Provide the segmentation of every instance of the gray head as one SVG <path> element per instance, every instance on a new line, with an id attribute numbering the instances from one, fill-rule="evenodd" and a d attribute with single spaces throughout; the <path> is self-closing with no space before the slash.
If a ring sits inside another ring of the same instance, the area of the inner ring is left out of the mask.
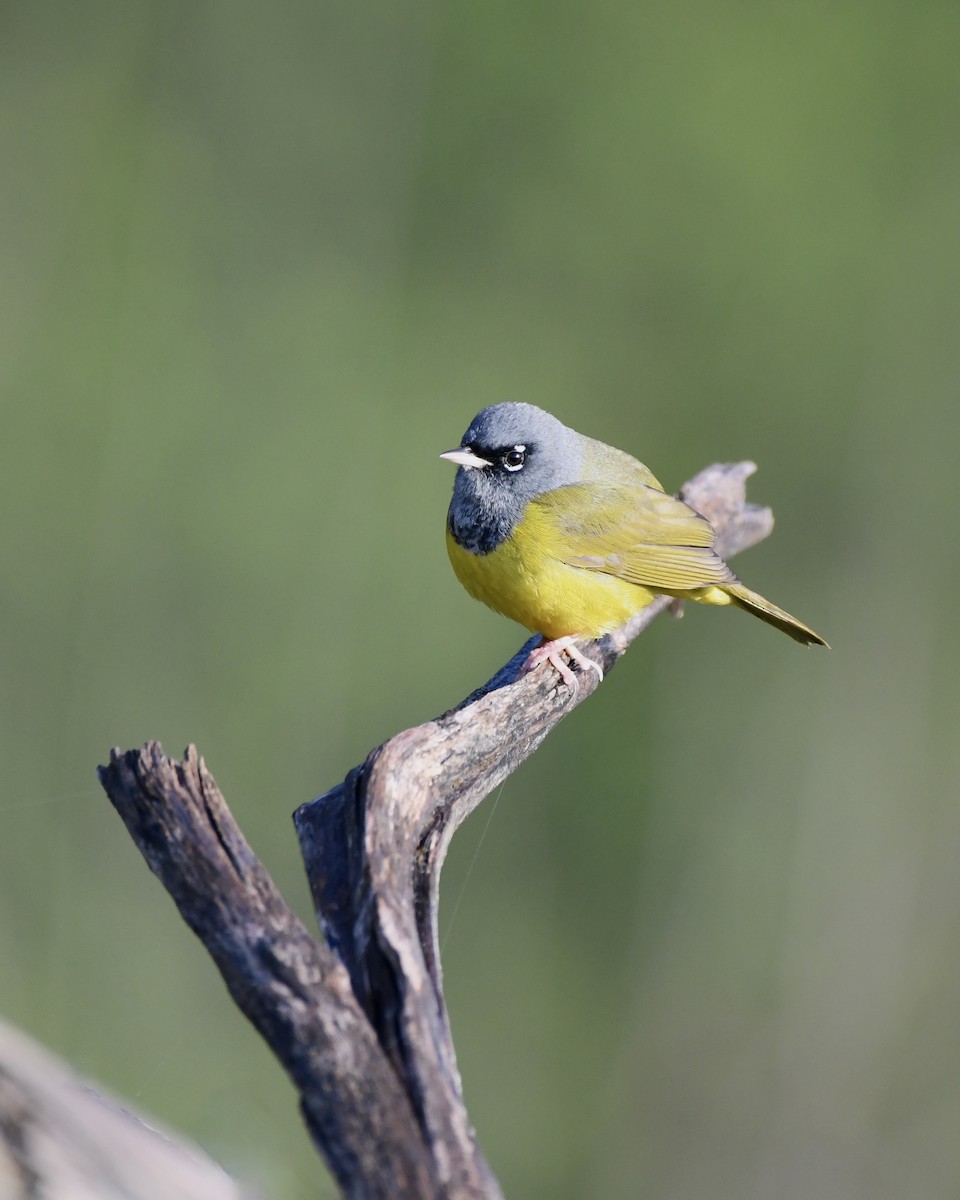
<path id="1" fill-rule="evenodd" d="M 528 403 L 503 403 L 483 409 L 471 423 L 463 437 L 460 448 L 440 456 L 459 465 L 448 515 L 449 527 L 458 544 L 472 553 L 483 554 L 490 552 L 510 534 L 530 500 L 543 493 L 579 481 L 583 456 L 581 437 L 545 411 Z"/>

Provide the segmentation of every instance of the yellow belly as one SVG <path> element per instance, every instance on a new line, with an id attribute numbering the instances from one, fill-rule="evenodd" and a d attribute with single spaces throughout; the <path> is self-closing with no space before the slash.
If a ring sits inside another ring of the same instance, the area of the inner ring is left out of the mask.
<path id="1" fill-rule="evenodd" d="M 526 627 L 551 639 L 573 634 L 594 638 L 617 629 L 651 602 L 655 595 L 649 589 L 597 572 L 569 566 L 543 551 L 543 531 L 531 528 L 530 512 L 507 540 L 487 555 L 474 555 L 461 548 L 447 530 L 447 549 L 454 571 L 466 590 L 475 598 Z"/>

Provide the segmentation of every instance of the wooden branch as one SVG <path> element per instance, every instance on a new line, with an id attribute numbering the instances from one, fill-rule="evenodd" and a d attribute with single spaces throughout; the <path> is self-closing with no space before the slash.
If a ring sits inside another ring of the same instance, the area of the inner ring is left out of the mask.
<path id="1" fill-rule="evenodd" d="M 142 751 L 112 752 L 110 765 L 100 768 L 100 781 L 140 850 L 216 963 L 236 1003 L 264 1037 L 298 1088 L 305 1121 L 346 1195 L 358 1197 L 439 1196 L 412 1107 L 352 991 L 348 973 L 331 949 L 311 936 L 288 907 L 242 835 L 206 767 L 192 746 L 181 765 L 164 757 L 159 745 L 151 742 Z"/>
<path id="2" fill-rule="evenodd" d="M 253 1200 L 252 1196 L 194 1146 L 190 1146 L 157 1128 L 154 1120 L 148 1126 L 137 1115 L 97 1091 L 59 1059 L 19 1031 L 0 1020 L 0 1195 L 6 1200 L 33 1200 L 41 1196 L 56 1200 L 93 1196 L 101 1200 L 155 1200 L 163 1196 L 180 1200 Z"/>
<path id="3" fill-rule="evenodd" d="M 216 962 L 235 1000 L 265 1038 L 299 1089 L 306 1123 L 346 1196 L 496 1200 L 502 1194 L 480 1151 L 467 1115 L 443 998 L 437 931 L 439 874 L 451 836 L 474 807 L 534 751 L 557 723 L 599 685 L 594 671 L 579 675 L 576 695 L 547 667 L 519 677 L 531 640 L 491 680 L 450 713 L 399 734 L 377 749 L 336 788 L 297 810 L 295 822 L 325 943 L 312 938 L 289 909 L 243 838 L 205 766 L 192 747 L 181 765 L 166 759 L 155 742 L 139 752 L 114 753 L 100 779 L 138 846 Z M 766 537 L 772 528 L 771 512 L 745 503 L 745 482 L 755 466 L 745 463 L 707 468 L 681 494 L 718 529 L 720 553 L 729 557 Z M 671 601 L 661 598 L 619 632 L 583 648 L 607 673 L 630 643 Z"/>

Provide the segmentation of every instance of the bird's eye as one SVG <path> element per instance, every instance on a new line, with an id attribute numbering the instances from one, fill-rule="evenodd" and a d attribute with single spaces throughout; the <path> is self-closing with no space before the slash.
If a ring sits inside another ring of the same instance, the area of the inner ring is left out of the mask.
<path id="1" fill-rule="evenodd" d="M 507 471 L 514 472 L 519 471 L 524 465 L 526 450 L 526 446 L 521 445 L 517 445 L 504 453 L 501 460 L 502 464 Z"/>

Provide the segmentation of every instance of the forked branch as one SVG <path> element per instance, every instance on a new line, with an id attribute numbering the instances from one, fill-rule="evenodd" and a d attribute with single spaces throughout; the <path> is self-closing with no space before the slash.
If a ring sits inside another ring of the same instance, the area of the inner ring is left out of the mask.
<path id="1" fill-rule="evenodd" d="M 478 1200 L 502 1195 L 477 1145 L 466 1111 L 444 1003 L 437 936 L 439 874 L 451 836 L 475 806 L 536 749 L 553 727 L 599 685 L 595 672 L 580 673 L 575 696 L 548 666 L 520 678 L 529 642 L 492 679 L 447 714 L 397 735 L 378 748 L 338 786 L 296 811 L 295 823 L 324 940 L 315 939 L 293 915 L 243 837 L 197 751 L 190 747 L 182 764 L 166 759 L 156 742 L 139 751 L 113 752 L 110 764 L 100 769 L 101 781 L 135 842 L 217 964 L 236 1003 L 265 1038 L 299 1090 L 305 1121 L 345 1195 L 360 1198 Z M 745 484 L 753 463 L 709 467 L 682 490 L 684 498 L 707 517 L 719 533 L 718 548 L 725 559 L 763 539 L 773 529 L 771 512 L 745 503 Z M 634 638 L 671 602 L 660 598 L 621 631 L 583 648 L 607 672 Z"/>

